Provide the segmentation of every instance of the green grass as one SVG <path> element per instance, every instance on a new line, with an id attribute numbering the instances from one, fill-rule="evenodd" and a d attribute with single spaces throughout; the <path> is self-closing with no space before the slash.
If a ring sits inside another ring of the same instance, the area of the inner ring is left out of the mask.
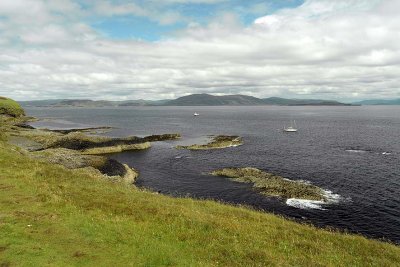
<path id="1" fill-rule="evenodd" d="M 21 107 L 16 101 L 3 97 L 0 96 L 0 115 L 7 115 L 13 117 L 19 117 L 24 115 L 24 111 Z"/>
<path id="2" fill-rule="evenodd" d="M 213 202 L 169 197 L 139 190 L 120 183 L 114 183 L 82 171 L 73 171 L 57 166 L 27 158 L 16 149 L 0 141 L 0 266 L 269 266 L 397 266 L 400 262 L 400 248 L 390 244 L 367 239 L 363 237 L 323 230 L 289 221 L 278 216 Z"/>

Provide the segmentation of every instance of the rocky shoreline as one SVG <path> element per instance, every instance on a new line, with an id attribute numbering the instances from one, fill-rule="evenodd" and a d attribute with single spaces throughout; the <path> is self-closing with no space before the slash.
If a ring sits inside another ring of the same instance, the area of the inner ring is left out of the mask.
<path id="1" fill-rule="evenodd" d="M 64 166 L 69 169 L 80 169 L 95 175 L 101 175 L 116 181 L 123 181 L 130 184 L 134 183 L 139 174 L 137 170 L 107 157 L 107 154 L 149 149 L 152 142 L 181 139 L 181 135 L 177 133 L 170 134 L 154 135 L 143 137 L 132 136 L 120 138 L 115 138 L 97 135 L 98 131 L 105 131 L 113 129 L 107 126 L 71 129 L 54 130 L 44 129 L 36 129 L 28 123 L 37 120 L 36 118 L 21 116 L 12 117 L 2 115 L 0 118 L 2 134 L 8 136 L 8 142 L 20 148 L 21 152 L 33 158 Z M 323 190 L 316 186 L 289 179 L 253 168 L 226 168 L 220 170 L 212 171 L 211 175 L 227 177 L 237 182 L 250 183 L 264 195 L 290 199 L 299 199 L 319 201 L 327 201 Z M 176 146 L 177 149 L 199 150 L 220 149 L 242 145 L 244 140 L 238 136 L 218 135 L 210 138 L 209 142 L 205 144 L 181 145 Z"/>
<path id="2" fill-rule="evenodd" d="M 133 136 L 121 138 L 115 138 L 90 134 L 97 130 L 108 130 L 112 127 L 96 127 L 60 130 L 36 129 L 28 124 L 35 118 L 22 117 L 9 119 L 3 117 L 2 129 L 7 128 L 2 132 L 8 134 L 8 142 L 19 147 L 23 153 L 33 158 L 64 166 L 69 169 L 80 169 L 95 175 L 100 175 L 112 180 L 133 184 L 139 175 L 137 170 L 107 157 L 107 154 L 149 149 L 152 142 L 181 139 L 181 135 L 176 133 L 172 134 L 152 135 L 144 137 Z M 213 171 L 211 175 L 227 177 L 237 182 L 250 183 L 262 194 L 287 199 L 300 199 L 320 201 L 326 201 L 323 190 L 316 186 L 289 179 L 253 168 L 227 168 Z M 199 150 L 218 149 L 243 145 L 243 140 L 240 136 L 219 135 L 212 137 L 208 143 L 183 146 L 176 146 L 177 149 Z"/>
<path id="3" fill-rule="evenodd" d="M 103 176 L 111 180 L 124 182 L 132 185 L 140 174 L 137 170 L 108 157 L 103 155 L 117 152 L 147 149 L 151 147 L 151 142 L 170 140 L 175 140 L 181 138 L 180 134 L 172 134 L 154 135 L 143 137 L 138 137 L 134 136 L 123 138 L 115 138 L 84 134 L 99 130 L 111 129 L 111 127 L 96 127 L 62 130 L 36 129 L 28 124 L 36 118 L 26 117 L 16 117 L 0 116 L 0 122 L 2 137 L 7 138 L 8 142 L 18 147 L 20 152 L 30 157 L 48 162 L 54 164 L 58 164 L 70 169 L 78 169 L 96 176 Z"/>

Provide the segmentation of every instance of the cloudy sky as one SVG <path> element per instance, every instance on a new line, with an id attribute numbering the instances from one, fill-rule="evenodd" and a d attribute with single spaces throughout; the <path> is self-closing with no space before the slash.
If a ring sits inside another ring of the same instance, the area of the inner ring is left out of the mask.
<path id="1" fill-rule="evenodd" d="M 193 93 L 234 94 L 246 94 L 258 97 L 324 98 L 345 101 L 380 98 L 400 98 L 400 0 L 394 0 L 220 0 L 0 0 L 0 94 L 20 100 L 66 98 L 83 98 L 116 100 L 135 99 L 169 99 Z"/>

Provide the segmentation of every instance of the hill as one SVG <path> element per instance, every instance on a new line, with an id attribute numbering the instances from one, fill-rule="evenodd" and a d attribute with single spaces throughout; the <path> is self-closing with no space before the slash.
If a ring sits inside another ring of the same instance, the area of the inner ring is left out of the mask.
<path id="1" fill-rule="evenodd" d="M 272 105 L 295 106 L 309 106 L 313 105 L 330 106 L 342 106 L 353 105 L 330 100 L 308 99 L 289 99 L 273 97 L 262 99 L 251 96 L 243 95 L 228 95 L 218 96 L 207 94 L 192 94 L 171 100 L 137 100 L 115 101 L 111 101 L 101 100 L 97 101 L 85 99 L 57 100 L 20 101 L 21 105 L 27 107 L 33 106 L 62 107 L 111 107 L 144 106 L 247 106 Z"/>
<path id="2" fill-rule="evenodd" d="M 384 100 L 374 99 L 376 100 L 365 100 L 357 102 L 353 103 L 355 104 L 364 105 L 400 105 L 400 99 Z"/>
<path id="3" fill-rule="evenodd" d="M 336 101 L 329 100 L 311 99 L 289 99 L 274 97 L 270 97 L 272 98 L 267 98 L 263 99 L 263 102 L 268 105 L 273 105 L 294 106 L 315 106 L 319 105 L 326 106 L 347 106 L 352 104 L 347 104 Z"/>
<path id="4" fill-rule="evenodd" d="M 53 104 L 53 106 L 60 107 L 67 107 L 71 106 L 74 107 L 99 107 L 118 106 L 112 101 L 107 101 L 103 100 L 97 101 L 82 99 L 84 100 L 77 99 L 75 100 L 63 100 L 57 103 Z"/>
<path id="5" fill-rule="evenodd" d="M 98 100 L 98 101 L 86 99 L 57 99 L 53 100 L 46 100 L 24 101 L 19 101 L 20 105 L 24 107 L 85 107 L 89 108 L 94 107 L 114 107 L 135 106 L 148 106 L 161 105 L 167 101 L 165 100 L 152 101 L 150 100 L 138 100 L 116 101 Z"/>
<path id="6" fill-rule="evenodd" d="M 135 106 L 161 106 L 170 100 L 145 100 L 139 99 L 141 100 L 133 100 L 123 101 L 119 102 L 118 106 L 122 107 Z"/>
<path id="7" fill-rule="evenodd" d="M 194 94 L 185 96 L 166 102 L 165 105 L 174 106 L 218 106 L 229 105 L 233 106 L 238 105 L 262 105 L 264 104 L 262 100 L 258 98 L 250 96 L 242 95 L 232 95 L 216 96 L 208 94 Z"/>
<path id="8" fill-rule="evenodd" d="M 293 106 L 312 105 L 335 106 L 346 106 L 352 104 L 346 104 L 335 101 L 328 100 L 310 99 L 287 99 L 283 98 L 273 97 L 262 99 L 250 96 L 242 95 L 234 95 L 216 96 L 208 94 L 193 94 L 187 96 L 181 97 L 177 99 L 166 102 L 165 106 L 166 105 L 177 106 L 222 106 L 226 105 L 233 106 L 246 105 L 250 106 L 255 105 L 280 105 Z"/>
<path id="9" fill-rule="evenodd" d="M 64 100 L 65 99 L 47 99 L 43 100 L 39 100 L 23 101 L 18 101 L 19 104 L 23 107 L 44 107 L 54 105 Z"/>
<path id="10" fill-rule="evenodd" d="M 3 97 L 0 96 L 0 115 L 5 115 L 13 117 L 19 117 L 25 115 L 24 111 L 19 104 L 15 101 L 14 100 Z"/>

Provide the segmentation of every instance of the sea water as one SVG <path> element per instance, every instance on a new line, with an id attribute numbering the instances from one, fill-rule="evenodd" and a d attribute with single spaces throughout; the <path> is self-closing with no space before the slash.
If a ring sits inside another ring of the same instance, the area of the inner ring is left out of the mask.
<path id="1" fill-rule="evenodd" d="M 27 108 L 28 114 L 44 119 L 34 124 L 38 127 L 55 128 L 70 128 L 88 126 L 112 126 L 117 127 L 105 135 L 116 136 L 136 135 L 141 136 L 166 133 L 182 133 L 182 141 L 155 142 L 150 150 L 135 152 L 126 152 L 110 156 L 139 170 L 138 186 L 173 196 L 188 196 L 201 199 L 214 199 L 229 203 L 249 205 L 256 209 L 279 214 L 298 220 L 312 223 L 318 226 L 327 226 L 339 228 L 377 238 L 386 238 L 400 244 L 400 106 L 312 107 L 290 107 L 258 106 L 254 107 L 144 107 L 110 108 Z M 302 180 L 320 187 L 330 194 L 329 204 L 293 199 L 286 200 L 260 195 L 251 185 L 234 182 L 226 178 L 209 176 L 210 171 L 226 167 L 250 167 L 255 167 L 294 180 Z M 244 145 L 220 150 L 193 151 L 177 150 L 173 146 L 205 142 L 209 136 L 219 134 L 243 136 Z M 295 119 L 299 129 L 297 133 L 285 133 L 282 129 Z M 199 112 L 200 116 L 194 117 L 193 112 Z"/>

